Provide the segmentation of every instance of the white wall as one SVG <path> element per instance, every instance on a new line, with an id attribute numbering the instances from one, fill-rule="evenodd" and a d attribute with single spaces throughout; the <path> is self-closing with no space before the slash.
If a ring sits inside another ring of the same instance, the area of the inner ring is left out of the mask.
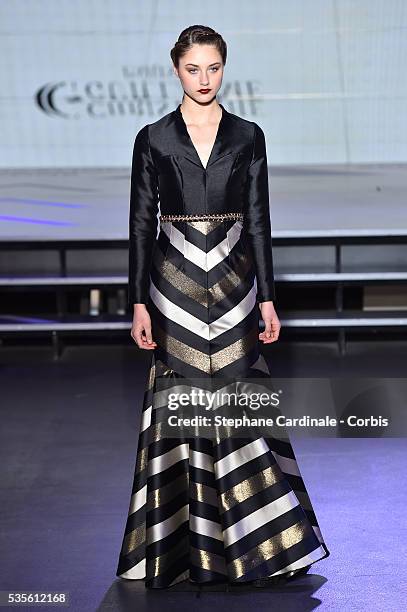
<path id="1" fill-rule="evenodd" d="M 139 128 L 173 109 L 182 100 L 180 84 L 172 72 L 169 51 L 182 29 L 194 23 L 210 25 L 222 33 L 229 46 L 229 55 L 219 100 L 231 111 L 258 122 L 266 132 L 270 164 L 300 164 L 348 162 L 404 162 L 407 158 L 406 67 L 407 53 L 407 3 L 403 0 L 259 0 L 249 2 L 229 0 L 199 2 L 195 0 L 152 1 L 118 0 L 4 0 L 0 5 L 0 56 L 1 78 L 0 101 L 0 167 L 112 167 L 129 165 L 133 138 Z M 45 113 L 35 99 L 40 91 Z"/>

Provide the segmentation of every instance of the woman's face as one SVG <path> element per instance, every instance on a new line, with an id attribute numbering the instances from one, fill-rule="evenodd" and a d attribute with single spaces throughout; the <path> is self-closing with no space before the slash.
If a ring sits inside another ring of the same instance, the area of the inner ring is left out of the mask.
<path id="1" fill-rule="evenodd" d="M 215 46 L 207 44 L 194 44 L 189 51 L 180 58 L 178 70 L 174 65 L 174 72 L 179 78 L 186 94 L 197 102 L 202 103 L 210 102 L 216 95 L 222 84 L 223 72 L 224 68 L 221 55 Z M 208 89 L 208 92 L 200 92 L 201 89 Z"/>

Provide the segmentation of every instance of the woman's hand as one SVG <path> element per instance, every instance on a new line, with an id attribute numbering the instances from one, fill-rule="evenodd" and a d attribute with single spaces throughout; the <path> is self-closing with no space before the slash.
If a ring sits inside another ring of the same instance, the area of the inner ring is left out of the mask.
<path id="1" fill-rule="evenodd" d="M 145 304 L 134 304 L 134 310 L 132 327 L 131 331 L 131 335 L 133 339 L 137 344 L 139 348 L 149 350 L 154 350 L 158 345 L 152 340 L 151 319 Z"/>
<path id="2" fill-rule="evenodd" d="M 279 336 L 281 325 L 275 310 L 274 306 L 273 301 L 265 301 L 267 302 L 260 303 L 259 306 L 261 312 L 261 316 L 264 322 L 265 326 L 265 330 L 259 334 L 259 340 L 262 340 L 264 344 L 268 344 L 277 341 Z"/>

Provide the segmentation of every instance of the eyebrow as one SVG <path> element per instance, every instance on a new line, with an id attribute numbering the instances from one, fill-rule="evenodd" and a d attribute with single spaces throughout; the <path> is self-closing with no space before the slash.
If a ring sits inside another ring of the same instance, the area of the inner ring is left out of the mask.
<path id="1" fill-rule="evenodd" d="M 191 66 L 198 67 L 200 66 L 192 63 L 189 63 L 184 66 Z M 208 67 L 218 64 L 220 64 L 220 62 L 215 62 L 211 64 Z"/>

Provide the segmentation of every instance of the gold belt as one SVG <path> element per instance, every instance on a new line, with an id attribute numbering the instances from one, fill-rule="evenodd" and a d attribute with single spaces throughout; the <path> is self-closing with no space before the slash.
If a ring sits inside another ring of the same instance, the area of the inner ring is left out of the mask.
<path id="1" fill-rule="evenodd" d="M 234 219 L 243 220 L 243 212 L 229 212 L 225 213 L 214 213 L 202 214 L 190 215 L 176 214 L 160 215 L 160 222 L 175 221 L 180 221 L 187 220 L 185 221 L 204 220 L 215 220 Z"/>

